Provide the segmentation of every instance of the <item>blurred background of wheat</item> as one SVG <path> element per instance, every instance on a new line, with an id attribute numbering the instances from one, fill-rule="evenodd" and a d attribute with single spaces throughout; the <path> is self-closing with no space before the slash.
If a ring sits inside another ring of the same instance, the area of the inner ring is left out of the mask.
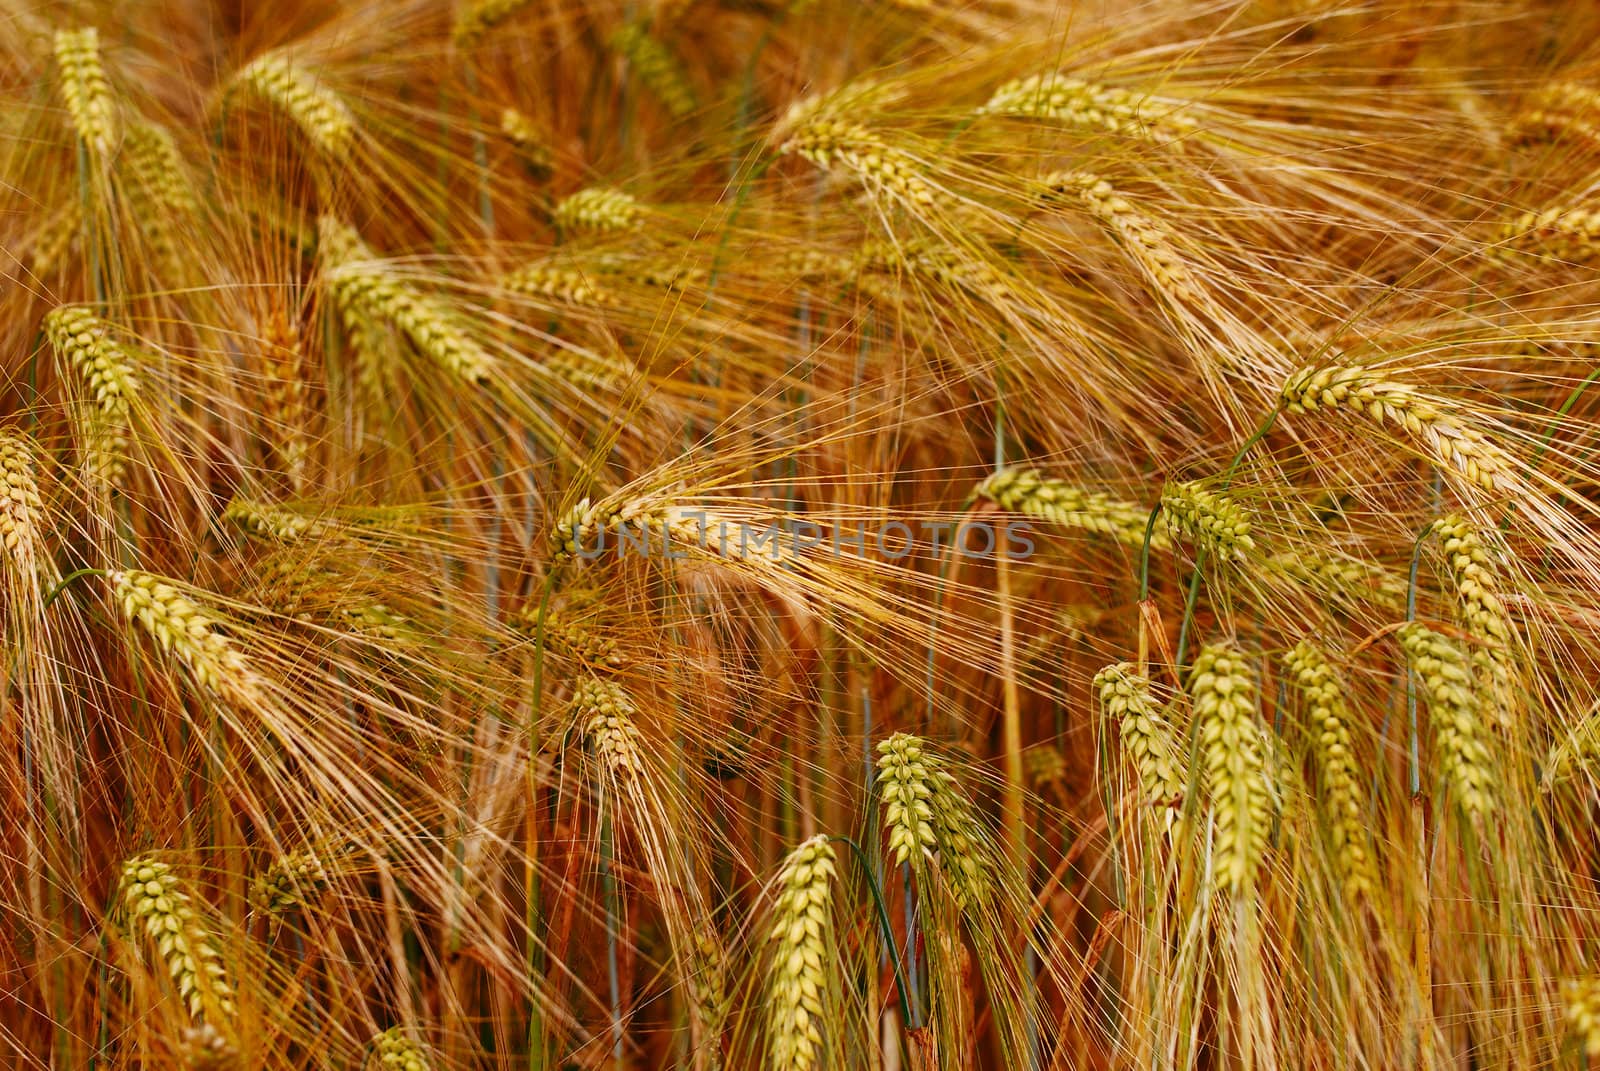
<path id="1" fill-rule="evenodd" d="M 1244 1068 L 1577 1068 L 1600 1053 L 1600 457 L 1600 6 L 1559 0 L 962 0 L 84 0 L 1 3 L 0 616 L 0 1049 L 32 1068 Z M 795 522 L 821 542 L 695 545 L 692 518 L 746 531 Z M 1035 553 L 984 556 L 982 533 L 1026 519 Z M 646 536 L 677 535 L 675 556 L 587 552 Z"/>

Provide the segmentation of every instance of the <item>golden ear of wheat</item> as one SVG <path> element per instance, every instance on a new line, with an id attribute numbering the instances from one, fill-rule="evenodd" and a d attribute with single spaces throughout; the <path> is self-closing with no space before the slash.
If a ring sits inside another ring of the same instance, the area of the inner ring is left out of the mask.
<path id="1" fill-rule="evenodd" d="M 237 72 L 230 83 L 230 92 L 246 92 L 272 105 L 292 121 L 308 143 L 327 161 L 338 162 L 348 153 L 354 141 L 356 124 L 348 105 L 311 70 L 300 63 L 288 52 L 277 50 L 259 56 Z"/>
<path id="2" fill-rule="evenodd" d="M 830 889 L 835 872 L 835 854 L 826 836 L 820 834 L 801 843 L 788 854 L 778 877 L 778 895 L 769 939 L 773 946 L 767 1010 L 769 1065 L 775 1071 L 809 1071 L 822 1057 L 824 1025 L 828 1022 L 826 996 L 829 985 L 828 971 L 835 963 Z"/>
<path id="3" fill-rule="evenodd" d="M 1224 561 L 1241 559 L 1256 548 L 1250 533 L 1251 521 L 1246 511 L 1225 494 L 1210 490 L 1197 481 L 1167 485 L 1163 492 L 1161 502 L 1163 514 L 1173 534 L 1184 536 Z"/>
<path id="4" fill-rule="evenodd" d="M 1123 502 L 1103 493 L 1090 491 L 1045 476 L 1037 470 L 1023 467 L 1001 469 L 985 478 L 973 492 L 973 497 L 987 498 L 1005 509 L 1067 528 L 1097 532 L 1134 547 L 1142 547 L 1150 511 L 1134 503 Z M 1168 545 L 1167 533 L 1158 528 L 1151 531 L 1151 547 L 1160 548 Z"/>
<path id="5" fill-rule="evenodd" d="M 1257 703 L 1255 680 L 1246 659 L 1224 645 L 1208 645 L 1199 653 L 1192 668 L 1189 687 L 1200 728 L 1199 742 L 1212 809 L 1215 869 L 1219 882 L 1231 892 L 1246 892 L 1254 885 L 1266 848 L 1273 806 L 1263 755 L 1262 730 L 1256 719 Z"/>
<path id="6" fill-rule="evenodd" d="M 1434 753 L 1442 774 L 1458 805 L 1476 823 L 1492 816 L 1496 797 L 1496 779 L 1469 658 L 1457 643 L 1423 625 L 1412 622 L 1401 627 L 1396 634 L 1426 698 L 1434 735 Z"/>
<path id="7" fill-rule="evenodd" d="M 129 914 L 155 946 L 190 1016 L 198 1020 L 212 1015 L 233 1016 L 236 1010 L 220 955 L 192 905 L 191 897 L 170 865 L 147 855 L 126 860 L 120 877 L 121 901 Z"/>
<path id="8" fill-rule="evenodd" d="M 402 1027 L 396 1026 L 388 1029 L 375 1036 L 372 1041 L 373 1057 L 372 1062 L 376 1067 L 396 1071 L 429 1071 L 430 1066 L 426 1052 L 423 1048 L 409 1039 Z"/>
<path id="9" fill-rule="evenodd" d="M 1101 669 L 1093 682 L 1107 717 L 1117 725 L 1123 748 L 1137 775 L 1141 793 L 1148 807 L 1162 809 L 1162 828 L 1172 830 L 1187 792 L 1185 765 L 1171 727 L 1161 716 L 1147 680 L 1132 663 L 1121 663 Z"/>
<path id="10" fill-rule="evenodd" d="M 1304 639 L 1285 656 L 1285 664 L 1293 675 L 1304 702 L 1307 731 L 1310 735 L 1322 777 L 1323 801 L 1334 852 L 1346 895 L 1354 900 L 1370 896 L 1377 885 L 1366 833 L 1369 822 L 1362 802 L 1361 773 L 1355 757 L 1349 713 L 1343 699 L 1343 691 L 1322 649 Z"/>
<path id="11" fill-rule="evenodd" d="M 118 118 L 116 105 L 101 58 L 98 30 L 93 27 L 56 30 L 53 46 L 59 76 L 58 89 L 78 138 L 95 153 L 103 157 L 115 146 L 118 133 Z"/>

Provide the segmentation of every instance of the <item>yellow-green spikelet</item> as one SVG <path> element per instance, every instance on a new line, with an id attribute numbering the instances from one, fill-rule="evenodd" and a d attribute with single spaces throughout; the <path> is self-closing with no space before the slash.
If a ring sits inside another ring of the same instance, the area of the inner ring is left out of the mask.
<path id="1" fill-rule="evenodd" d="M 274 106 L 292 121 L 308 142 L 329 162 L 340 162 L 353 145 L 356 124 L 348 105 L 310 69 L 297 62 L 289 52 L 277 50 L 259 56 L 237 72 L 230 83 L 230 92 L 246 92 Z"/>
<path id="2" fill-rule="evenodd" d="M 236 1009 L 220 955 L 191 904 L 191 897 L 170 865 L 147 855 L 126 860 L 120 873 L 121 900 L 132 921 L 152 940 L 191 1017 L 199 1020 L 215 1015 L 231 1017 Z"/>
<path id="3" fill-rule="evenodd" d="M 218 628 L 218 622 L 179 591 L 172 581 L 140 570 L 112 571 L 106 575 L 115 601 L 130 622 L 136 622 L 168 653 L 179 659 L 201 685 L 234 700 L 248 701 L 260 698 L 262 682 L 241 652 Z"/>
<path id="4" fill-rule="evenodd" d="M 375 1036 L 372 1042 L 373 1058 L 369 1066 L 396 1071 L 429 1071 L 430 1066 L 425 1049 L 408 1038 L 403 1028 L 395 1026 Z"/>
<path id="5" fill-rule="evenodd" d="M 974 491 L 974 496 L 988 498 L 1005 509 L 1067 528 L 1081 529 L 1107 535 L 1131 546 L 1140 547 L 1144 543 L 1149 510 L 1099 492 L 1090 491 L 1045 476 L 1033 468 L 1015 467 L 1001 470 L 985 478 Z M 1151 545 L 1158 548 L 1167 545 L 1166 533 L 1157 528 L 1151 531 Z"/>
<path id="6" fill-rule="evenodd" d="M 1206 488 L 1197 481 L 1170 485 L 1163 492 L 1161 504 L 1170 529 L 1176 534 L 1181 534 L 1223 560 L 1239 559 L 1255 549 L 1255 543 L 1250 534 L 1251 522 L 1248 514 L 1227 495 Z"/>
<path id="7" fill-rule="evenodd" d="M 1285 664 L 1293 675 L 1304 702 L 1306 725 L 1321 772 L 1324 806 L 1335 857 L 1346 893 L 1352 900 L 1371 895 L 1376 883 L 1366 831 L 1369 823 L 1363 803 L 1361 770 L 1355 759 L 1349 712 L 1343 699 L 1344 692 L 1322 650 L 1308 641 L 1303 641 L 1285 655 Z"/>
<path id="8" fill-rule="evenodd" d="M 1164 815 L 1163 827 L 1170 830 L 1176 821 L 1187 791 L 1184 764 L 1171 727 L 1161 716 L 1147 680 L 1132 663 L 1122 663 L 1102 669 L 1093 680 L 1107 717 L 1117 724 L 1122 745 L 1137 774 L 1141 793 L 1148 807 L 1161 808 Z"/>
<path id="9" fill-rule="evenodd" d="M 1433 733 L 1433 756 L 1458 805 L 1474 821 L 1483 821 L 1493 813 L 1496 796 L 1496 781 L 1469 658 L 1458 644 L 1423 625 L 1411 621 L 1398 630 L 1397 637 L 1427 701 Z"/>
<path id="10" fill-rule="evenodd" d="M 640 22 L 631 22 L 618 29 L 610 39 L 610 46 L 626 60 L 636 76 L 675 118 L 682 118 L 695 111 L 697 106 L 694 92 L 684 71 L 676 56 Z"/>
<path id="11" fill-rule="evenodd" d="M 1192 668 L 1189 687 L 1199 728 L 1199 744 L 1211 806 L 1215 874 L 1218 882 L 1229 891 L 1242 892 L 1253 886 L 1266 848 L 1273 809 L 1257 715 L 1256 685 L 1247 660 L 1224 645 L 1208 645 L 1199 653 Z"/>
<path id="12" fill-rule="evenodd" d="M 88 387 L 96 406 L 108 417 L 124 419 L 128 416 L 130 401 L 138 391 L 133 359 L 127 350 L 110 336 L 108 325 L 83 305 L 65 305 L 53 310 L 44 317 L 44 329 L 58 357 L 77 371 Z"/>
<path id="13" fill-rule="evenodd" d="M 641 224 L 641 207 L 632 195 L 611 187 L 592 187 L 575 192 L 557 203 L 552 212 L 553 221 L 564 230 L 605 232 L 631 229 Z"/>
<path id="14" fill-rule="evenodd" d="M 829 971 L 835 964 L 830 887 L 835 873 L 835 854 L 826 836 L 820 834 L 801 843 L 788 854 L 777 880 L 778 894 L 769 939 L 773 947 L 767 999 L 768 1064 L 775 1071 L 809 1071 L 823 1060 L 824 1030 L 831 1020 L 828 1014 Z"/>
<path id="15" fill-rule="evenodd" d="M 118 119 L 116 106 L 101 58 L 98 31 L 93 27 L 57 30 L 54 37 L 54 51 L 58 72 L 58 90 L 77 135 L 91 151 L 104 156 L 114 147 L 118 133 Z"/>

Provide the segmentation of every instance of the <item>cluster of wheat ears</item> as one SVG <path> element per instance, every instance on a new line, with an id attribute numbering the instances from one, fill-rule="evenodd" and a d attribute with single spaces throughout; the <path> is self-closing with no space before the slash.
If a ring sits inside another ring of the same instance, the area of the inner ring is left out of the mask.
<path id="1" fill-rule="evenodd" d="M 10 0 L 0 4 L 0 627 L 0 1048 L 18 1068 L 694 1069 L 1580 1068 L 1600 1050 L 1600 4 L 1538 0 Z"/>

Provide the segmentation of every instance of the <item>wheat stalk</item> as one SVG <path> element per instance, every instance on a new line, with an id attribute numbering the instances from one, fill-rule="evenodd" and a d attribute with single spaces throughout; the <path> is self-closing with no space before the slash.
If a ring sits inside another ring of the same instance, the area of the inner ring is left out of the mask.
<path id="1" fill-rule="evenodd" d="M 1511 459 L 1485 435 L 1452 414 L 1445 403 L 1428 397 L 1411 385 L 1386 378 L 1377 371 L 1358 365 L 1332 364 L 1302 369 L 1289 377 L 1281 391 L 1280 402 L 1289 413 L 1306 413 L 1321 409 L 1362 414 L 1381 427 L 1391 425 L 1406 433 L 1430 453 L 1434 461 L 1488 492 L 1513 488 Z"/>
<path id="2" fill-rule="evenodd" d="M 1375 874 L 1367 840 L 1367 817 L 1362 802 L 1362 773 L 1355 757 L 1350 714 L 1343 698 L 1344 692 L 1323 651 L 1309 641 L 1302 641 L 1285 656 L 1285 662 L 1300 690 L 1305 706 L 1306 724 L 1319 765 L 1330 834 L 1345 893 L 1352 901 L 1370 896 L 1376 887 Z"/>
<path id="3" fill-rule="evenodd" d="M 118 119 L 116 105 L 101 58 L 98 31 L 92 26 L 73 30 L 63 29 L 55 32 L 53 47 L 59 74 L 59 92 L 78 138 L 95 153 L 101 156 L 109 153 L 118 138 Z"/>
<path id="4" fill-rule="evenodd" d="M 1215 872 L 1224 888 L 1241 893 L 1254 885 L 1267 842 L 1273 807 L 1262 751 L 1262 730 L 1256 721 L 1256 684 L 1245 658 L 1223 645 L 1207 645 L 1195 659 L 1188 684 L 1199 726 L 1199 743 L 1212 809 Z"/>
<path id="5" fill-rule="evenodd" d="M 1411 621 L 1397 631 L 1398 638 L 1427 699 L 1434 736 L 1434 750 L 1441 772 L 1463 811 L 1475 822 L 1488 818 L 1494 811 L 1496 796 L 1495 778 L 1468 657 L 1456 643 L 1423 625 Z"/>
<path id="6" fill-rule="evenodd" d="M 773 949 L 767 1008 L 769 1064 L 775 1071 L 808 1071 L 821 1060 L 827 1014 L 828 970 L 835 962 L 830 901 L 836 855 L 825 835 L 817 835 L 801 843 L 787 855 L 777 880 L 779 890 L 770 937 Z"/>
<path id="7" fill-rule="evenodd" d="M 205 928 L 191 904 L 191 898 L 177 874 L 167 864 L 147 855 L 126 860 L 120 874 L 121 901 L 154 944 L 191 1018 L 204 1021 L 217 1014 L 231 1018 L 236 1010 L 221 958 Z"/>

